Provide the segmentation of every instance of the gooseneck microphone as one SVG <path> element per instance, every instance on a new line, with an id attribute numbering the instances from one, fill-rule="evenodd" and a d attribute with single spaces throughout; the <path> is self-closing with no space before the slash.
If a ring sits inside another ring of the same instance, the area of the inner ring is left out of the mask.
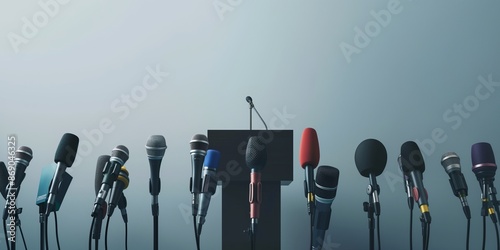
<path id="1" fill-rule="evenodd" d="M 319 166 L 316 173 L 315 188 L 315 204 L 316 208 L 314 216 L 313 241 L 313 250 L 321 250 L 323 245 L 325 233 L 329 229 L 331 213 L 331 205 L 336 196 L 339 176 L 339 171 L 337 168 L 329 166 Z"/>
<path id="2" fill-rule="evenodd" d="M 255 107 L 255 106 L 251 97 L 247 95 L 246 100 L 249 104 L 249 108 L 250 114 L 249 112 L 250 118 L 250 130 L 252 130 L 252 109 L 254 109 L 257 114 L 264 125 L 267 131 L 268 129 L 267 125 L 258 111 Z"/>
<path id="3" fill-rule="evenodd" d="M 380 175 L 385 168 L 387 161 L 387 152 L 383 144 L 379 141 L 375 139 L 366 139 L 359 144 L 355 152 L 355 164 L 360 174 L 364 177 L 369 177 L 369 184 L 367 188 L 367 193 L 369 197 L 369 202 L 363 202 L 363 208 L 366 213 L 367 211 L 369 227 L 369 248 L 374 250 L 374 239 L 375 221 L 373 216 L 374 212 L 377 217 L 377 228 L 378 248 L 381 248 L 379 224 L 380 208 L 379 194 L 380 190 L 376 180 L 376 176 Z"/>
<path id="4" fill-rule="evenodd" d="M 202 175 L 202 181 L 198 214 L 197 222 L 198 228 L 198 235 L 201 235 L 202 227 L 205 222 L 205 218 L 207 214 L 212 195 L 214 195 L 216 191 L 218 179 L 217 174 L 217 168 L 219 164 L 220 156 L 220 151 L 209 149 L 204 161 Z"/>
<path id="5" fill-rule="evenodd" d="M 262 200 L 262 195 L 261 172 L 265 166 L 267 161 L 267 145 L 261 140 L 257 136 L 253 136 L 249 138 L 246 150 L 245 159 L 247 165 L 250 169 L 249 200 L 250 206 L 250 213 L 251 225 L 250 229 L 251 243 L 251 249 L 255 249 L 255 245 L 258 222 L 260 215 L 260 207 Z"/>
<path id="6" fill-rule="evenodd" d="M 460 159 L 458 155 L 454 152 L 450 152 L 443 154 L 441 160 L 441 164 L 446 172 L 450 177 L 449 181 L 453 192 L 455 196 L 459 198 L 465 215 L 467 219 L 471 218 L 470 208 L 467 200 L 468 192 L 468 187 L 464 176 L 461 171 Z"/>

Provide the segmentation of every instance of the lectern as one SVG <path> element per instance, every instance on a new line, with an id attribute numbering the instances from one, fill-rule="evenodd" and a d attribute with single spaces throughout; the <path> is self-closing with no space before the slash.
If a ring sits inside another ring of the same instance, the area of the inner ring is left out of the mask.
<path id="1" fill-rule="evenodd" d="M 232 250 L 237 249 L 250 250 L 250 237 L 246 232 L 250 225 L 249 192 L 250 170 L 246 165 L 245 156 L 247 143 L 250 136 L 259 136 L 262 142 L 266 144 L 268 157 L 266 166 L 262 171 L 262 200 L 258 231 L 256 235 L 256 249 L 261 250 L 281 250 L 281 186 L 289 185 L 293 180 L 293 130 L 208 130 L 209 148 L 220 150 L 221 154 L 218 171 L 219 183 L 222 187 L 222 250 Z"/>

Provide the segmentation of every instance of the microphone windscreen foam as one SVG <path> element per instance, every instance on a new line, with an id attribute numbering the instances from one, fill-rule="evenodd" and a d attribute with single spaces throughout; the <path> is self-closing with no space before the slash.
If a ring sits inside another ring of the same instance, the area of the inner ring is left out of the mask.
<path id="1" fill-rule="evenodd" d="M 314 168 L 316 168 L 319 162 L 320 156 L 319 144 L 317 134 L 315 129 L 311 128 L 305 128 L 302 134 L 300 145 L 299 159 L 301 167 L 304 168 L 307 166 Z"/>
<path id="2" fill-rule="evenodd" d="M 71 167 L 75 159 L 78 147 L 79 142 L 79 138 L 75 135 L 70 133 L 67 133 L 62 136 L 55 155 L 54 160 L 55 163 L 59 163 L 59 162 L 67 166 L 67 167 Z"/>
<path id="3" fill-rule="evenodd" d="M 247 166 L 252 169 L 259 171 L 263 169 L 267 161 L 267 153 L 266 144 L 256 136 L 253 136 L 249 138 L 248 143 L 246 149 L 246 153 L 245 157 Z"/>
<path id="4" fill-rule="evenodd" d="M 191 150 L 194 150 L 207 151 L 208 149 L 209 144 L 207 136 L 206 136 L 202 134 L 195 134 L 192 138 L 190 142 L 190 146 Z"/>
<path id="5" fill-rule="evenodd" d="M 209 151 L 208 149 L 206 156 L 204 160 L 203 166 L 207 167 L 208 168 L 215 169 L 218 167 L 220 158 L 220 152 L 217 150 L 210 149 Z"/>
<path id="6" fill-rule="evenodd" d="M 387 162 L 387 152 L 385 146 L 379 141 L 375 139 L 366 139 L 359 144 L 355 152 L 355 164 L 360 174 L 365 177 L 369 177 L 369 174 L 376 176 L 380 175 L 384 170 Z"/>
<path id="7" fill-rule="evenodd" d="M 167 148 L 166 142 L 165 138 L 161 135 L 153 135 L 148 138 L 146 145 L 146 150 L 148 158 L 153 159 L 162 159 L 164 155 Z"/>
<path id="8" fill-rule="evenodd" d="M 485 177 L 491 177 L 495 175 L 496 170 L 497 166 L 492 148 L 490 144 L 485 142 L 481 142 L 472 145 L 471 150 L 472 169 L 475 174 L 482 173 L 486 174 Z"/>
<path id="9" fill-rule="evenodd" d="M 104 177 L 103 170 L 108 163 L 109 163 L 110 157 L 109 155 L 103 155 L 99 156 L 97 161 L 95 175 L 95 192 L 96 196 L 99 191 Z"/>
<path id="10" fill-rule="evenodd" d="M 339 175 L 339 171 L 337 168 L 329 166 L 320 166 L 317 168 L 315 184 L 316 182 L 315 195 L 324 199 L 334 199 L 336 195 L 338 183 Z"/>
<path id="11" fill-rule="evenodd" d="M 2 162 L 0 160 L 0 192 L 4 198 L 5 200 L 7 196 L 7 192 L 6 188 L 9 182 L 8 178 L 9 176 L 6 165 Z"/>
<path id="12" fill-rule="evenodd" d="M 404 143 L 403 143 L 401 147 L 401 156 L 403 171 L 406 172 L 410 172 L 415 170 L 423 173 L 425 170 L 425 165 L 423 157 L 419 148 L 417 144 L 413 141 L 408 141 Z"/>

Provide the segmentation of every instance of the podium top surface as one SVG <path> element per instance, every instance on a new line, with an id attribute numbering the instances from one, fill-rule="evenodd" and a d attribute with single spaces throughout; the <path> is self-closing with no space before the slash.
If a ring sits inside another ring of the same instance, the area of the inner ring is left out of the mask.
<path id="1" fill-rule="evenodd" d="M 234 181 L 248 183 L 250 180 L 250 169 L 246 164 L 245 157 L 248 140 L 250 136 L 258 136 L 261 141 L 267 145 L 267 162 L 265 166 L 262 170 L 262 182 L 279 182 L 283 185 L 289 185 L 293 180 L 293 130 L 208 130 L 209 148 L 219 150 L 221 154 L 218 171 L 219 180 L 219 184 L 223 184 Z"/>

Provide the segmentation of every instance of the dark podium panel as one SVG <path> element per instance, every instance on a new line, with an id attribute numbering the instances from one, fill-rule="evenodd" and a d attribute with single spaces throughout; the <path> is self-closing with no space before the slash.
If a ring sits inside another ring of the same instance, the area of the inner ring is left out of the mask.
<path id="1" fill-rule="evenodd" d="M 262 171 L 262 199 L 258 229 L 256 236 L 256 250 L 274 250 L 281 249 L 281 185 L 289 185 L 293 180 L 293 130 L 208 130 L 209 148 L 219 150 L 221 155 L 218 171 L 219 183 L 222 187 L 222 250 L 229 250 L 239 249 L 244 250 L 250 250 L 250 239 L 249 234 L 244 232 L 250 227 L 249 183 L 250 179 L 250 170 L 246 165 L 245 156 L 247 143 L 250 136 L 259 136 L 264 143 L 266 143 L 268 156 L 266 165 Z"/>

